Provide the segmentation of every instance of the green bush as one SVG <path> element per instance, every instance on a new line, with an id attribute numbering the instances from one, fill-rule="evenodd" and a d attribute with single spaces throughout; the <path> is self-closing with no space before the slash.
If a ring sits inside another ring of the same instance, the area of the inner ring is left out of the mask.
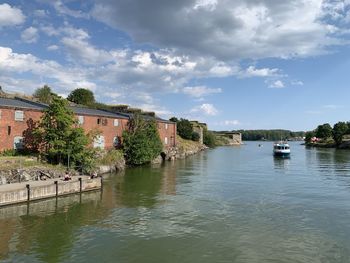
<path id="1" fill-rule="evenodd" d="M 182 119 L 177 121 L 177 134 L 183 138 L 184 139 L 191 140 L 192 138 L 193 129 L 192 125 L 189 120 L 180 118 Z"/>
<path id="2" fill-rule="evenodd" d="M 2 151 L 0 154 L 2 156 L 8 156 L 6 157 L 17 156 L 18 154 L 18 152 L 14 149 L 9 149 Z"/>
<path id="3" fill-rule="evenodd" d="M 192 133 L 192 138 L 190 138 L 194 141 L 198 142 L 200 140 L 200 136 L 199 133 L 195 132 Z"/>
<path id="4" fill-rule="evenodd" d="M 157 126 L 155 120 L 146 120 L 142 118 L 137 114 L 134 114 L 133 118 L 130 119 L 128 123 L 128 129 L 123 132 L 123 145 L 125 156 L 126 162 L 131 165 L 139 165 L 151 162 L 154 159 L 161 153 L 163 146 L 158 133 Z"/>
<path id="5" fill-rule="evenodd" d="M 117 150 L 113 149 L 113 150 L 108 151 L 99 161 L 100 164 L 105 165 L 113 165 L 124 160 L 124 154 L 122 150 Z"/>
<path id="6" fill-rule="evenodd" d="M 211 132 L 207 130 L 204 130 L 203 133 L 203 142 L 206 146 L 211 147 L 211 148 L 216 146 L 216 140 L 215 135 Z"/>

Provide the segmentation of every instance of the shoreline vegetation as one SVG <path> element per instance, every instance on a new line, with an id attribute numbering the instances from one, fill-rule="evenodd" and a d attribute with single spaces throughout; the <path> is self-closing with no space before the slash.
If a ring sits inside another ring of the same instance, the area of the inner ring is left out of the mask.
<path id="1" fill-rule="evenodd" d="M 100 174 L 121 170 L 129 167 L 147 164 L 158 163 L 167 160 L 181 159 L 194 154 L 207 148 L 215 146 L 215 139 L 212 133 L 208 131 L 206 125 L 196 122 L 203 135 L 200 135 L 191 122 L 185 119 L 170 118 L 178 125 L 176 139 L 178 144 L 170 147 L 162 144 L 155 119 L 156 115 L 139 110 L 131 111 L 127 129 L 122 133 L 122 143 L 113 149 L 106 150 L 91 147 L 95 139 L 99 134 L 99 130 L 87 133 L 79 126 L 72 111 L 69 107 L 70 103 L 107 110 L 113 106 L 100 103 L 95 101 L 94 95 L 91 91 L 84 89 L 76 89 L 65 99 L 52 92 L 51 87 L 45 86 L 36 90 L 32 97 L 38 101 L 49 105 L 40 120 L 34 124 L 31 132 L 23 133 L 23 146 L 17 150 L 11 149 L 0 152 L 0 185 L 15 182 L 35 180 L 43 180 L 62 177 L 68 169 L 71 175 L 83 174 L 87 175 Z"/>
<path id="2" fill-rule="evenodd" d="M 350 122 L 337 122 L 333 127 L 328 123 L 320 125 L 315 129 L 311 131 L 306 132 L 305 137 L 305 145 L 309 147 L 331 148 L 344 149 L 350 149 Z"/>

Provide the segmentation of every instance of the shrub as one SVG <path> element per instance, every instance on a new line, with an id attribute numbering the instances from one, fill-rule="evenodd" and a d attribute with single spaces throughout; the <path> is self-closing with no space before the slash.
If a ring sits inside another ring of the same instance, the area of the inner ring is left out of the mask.
<path id="1" fill-rule="evenodd" d="M 133 165 L 139 165 L 151 162 L 154 159 L 161 153 L 163 147 L 158 133 L 157 126 L 155 120 L 146 120 L 142 118 L 137 114 L 134 114 L 133 118 L 130 119 L 128 123 L 128 129 L 123 132 L 123 145 L 125 157 L 127 163 Z"/>
<path id="2" fill-rule="evenodd" d="M 203 143 L 207 146 L 213 148 L 211 147 L 215 147 L 216 143 L 215 135 L 211 132 L 205 129 L 204 128 L 203 135 Z"/>
<path id="3" fill-rule="evenodd" d="M 190 138 L 194 141 L 198 142 L 200 140 L 200 136 L 199 133 L 195 132 L 192 133 L 192 138 Z"/>

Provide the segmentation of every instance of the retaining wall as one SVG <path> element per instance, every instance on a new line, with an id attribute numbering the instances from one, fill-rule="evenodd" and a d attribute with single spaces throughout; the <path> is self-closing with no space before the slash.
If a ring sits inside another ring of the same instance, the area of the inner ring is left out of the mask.
<path id="1" fill-rule="evenodd" d="M 76 179 L 72 179 L 71 181 L 53 180 L 42 181 L 26 183 L 20 183 L 4 185 L 0 187 L 0 206 L 8 205 L 13 204 L 43 199 L 48 198 L 61 196 L 69 194 L 84 192 L 94 190 L 101 189 L 102 185 L 102 177 L 90 179 L 88 176 L 83 176 Z"/>

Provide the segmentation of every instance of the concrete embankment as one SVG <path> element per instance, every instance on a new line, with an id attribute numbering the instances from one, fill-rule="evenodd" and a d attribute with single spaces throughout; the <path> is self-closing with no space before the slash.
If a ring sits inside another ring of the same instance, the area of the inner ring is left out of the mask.
<path id="1" fill-rule="evenodd" d="M 59 179 L 51 179 L 43 181 L 35 181 L 2 185 L 0 188 L 0 206 L 20 203 L 49 198 L 62 196 L 70 194 L 78 193 L 100 189 L 101 189 L 102 185 L 102 178 L 95 178 L 91 179 L 87 176 L 72 177 L 74 178 L 68 181 L 64 181 Z"/>

